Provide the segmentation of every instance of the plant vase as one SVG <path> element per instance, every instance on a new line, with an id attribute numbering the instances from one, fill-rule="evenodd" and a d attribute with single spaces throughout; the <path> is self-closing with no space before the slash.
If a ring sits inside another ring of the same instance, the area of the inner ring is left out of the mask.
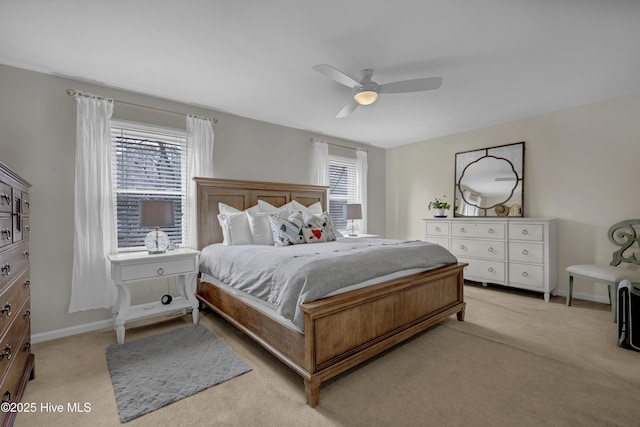
<path id="1" fill-rule="evenodd" d="M 435 217 L 444 217 L 445 215 L 445 209 L 441 208 L 436 208 L 435 211 Z"/>

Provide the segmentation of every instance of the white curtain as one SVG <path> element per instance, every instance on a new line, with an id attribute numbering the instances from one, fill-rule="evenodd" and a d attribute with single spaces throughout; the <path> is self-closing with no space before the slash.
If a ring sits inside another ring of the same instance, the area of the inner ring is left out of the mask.
<path id="1" fill-rule="evenodd" d="M 110 126 L 110 120 L 113 110 L 113 100 L 98 99 L 94 97 L 76 96 L 77 110 L 75 178 L 74 235 L 74 251 L 71 298 L 69 308 L 69 313 L 98 308 L 111 308 L 115 302 L 117 292 L 110 276 L 110 265 L 106 256 L 117 251 L 115 212 L 113 202 L 111 169 L 112 163 L 112 148 Z"/>
<path id="2" fill-rule="evenodd" d="M 314 175 L 314 184 L 316 185 L 329 186 L 329 163 L 328 144 L 320 140 L 312 139 L 313 147 Z"/>
<path id="3" fill-rule="evenodd" d="M 362 233 L 367 233 L 367 180 L 368 172 L 367 151 L 360 149 L 356 149 L 356 180 L 357 198 L 357 203 L 360 203 L 362 207 L 362 217 L 360 231 Z"/>
<path id="4" fill-rule="evenodd" d="M 204 119 L 192 116 L 187 116 L 186 120 L 187 126 L 187 136 L 186 143 L 187 147 L 186 164 L 186 196 L 184 214 L 185 238 L 185 246 L 191 248 L 197 248 L 197 203 L 196 184 L 193 177 L 213 177 L 213 157 L 214 137 L 213 122 L 209 119 Z"/>

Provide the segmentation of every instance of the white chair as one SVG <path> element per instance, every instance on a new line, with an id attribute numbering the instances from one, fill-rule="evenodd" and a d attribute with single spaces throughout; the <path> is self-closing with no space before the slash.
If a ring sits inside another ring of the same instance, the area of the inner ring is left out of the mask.
<path id="1" fill-rule="evenodd" d="M 623 262 L 640 265 L 640 261 L 635 255 L 632 246 L 640 247 L 640 239 L 636 227 L 640 228 L 640 219 L 620 221 L 609 228 L 608 235 L 609 240 L 620 249 L 613 253 L 613 258 L 609 265 L 583 264 L 566 267 L 568 286 L 566 301 L 567 306 L 571 305 L 574 277 L 582 278 L 593 282 L 606 284 L 608 288 L 609 299 L 611 305 L 612 321 L 616 323 L 617 303 L 617 289 L 620 282 L 626 279 L 634 283 L 640 283 L 640 271 L 618 266 Z"/>

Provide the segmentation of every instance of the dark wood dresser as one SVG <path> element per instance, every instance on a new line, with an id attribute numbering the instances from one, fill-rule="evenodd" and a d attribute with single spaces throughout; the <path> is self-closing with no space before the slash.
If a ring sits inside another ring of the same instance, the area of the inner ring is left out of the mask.
<path id="1" fill-rule="evenodd" d="M 14 406 L 21 399 L 28 381 L 34 377 L 34 356 L 31 352 L 30 307 L 30 271 L 29 248 L 30 226 L 29 218 L 30 212 L 29 190 L 30 184 L 10 170 L 7 166 L 0 162 L 0 379 L 0 392 L 3 404 L 0 419 L 3 427 L 12 425 L 16 415 Z"/>

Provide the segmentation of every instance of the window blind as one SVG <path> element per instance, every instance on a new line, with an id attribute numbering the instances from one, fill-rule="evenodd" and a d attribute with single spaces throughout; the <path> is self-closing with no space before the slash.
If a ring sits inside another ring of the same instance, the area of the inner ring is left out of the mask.
<path id="1" fill-rule="evenodd" d="M 174 211 L 174 226 L 161 228 L 169 235 L 170 242 L 180 245 L 183 241 L 182 217 L 186 191 L 185 165 L 186 132 L 182 131 L 125 122 L 113 121 L 111 128 L 113 151 L 114 202 L 117 221 L 118 248 L 132 248 L 144 246 L 144 238 L 153 228 L 139 226 L 139 203 L 143 199 L 173 201 Z"/>
<path id="2" fill-rule="evenodd" d="M 344 206 L 349 203 L 356 203 L 357 199 L 356 174 L 356 163 L 355 159 L 345 157 L 333 156 L 329 156 L 329 180 L 330 184 L 329 195 L 329 213 L 335 226 L 340 229 L 345 229 L 347 225 L 347 221 L 344 215 Z"/>

